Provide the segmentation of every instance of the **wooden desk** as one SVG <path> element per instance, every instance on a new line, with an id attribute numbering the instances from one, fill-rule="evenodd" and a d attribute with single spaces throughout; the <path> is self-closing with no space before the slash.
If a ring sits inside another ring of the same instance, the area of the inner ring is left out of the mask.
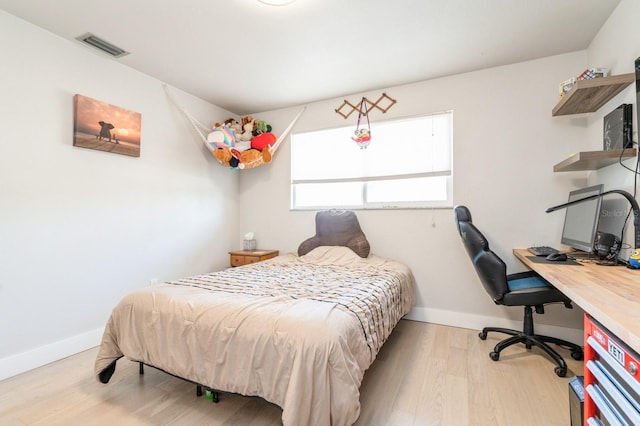
<path id="1" fill-rule="evenodd" d="M 623 266 L 604 266 L 589 262 L 585 262 L 580 265 L 571 265 L 548 263 L 534 263 L 527 257 L 532 256 L 526 249 L 513 249 L 514 255 L 528 267 L 536 272 L 551 283 L 585 311 L 591 315 L 634 350 L 640 354 L 640 270 L 629 269 Z"/>

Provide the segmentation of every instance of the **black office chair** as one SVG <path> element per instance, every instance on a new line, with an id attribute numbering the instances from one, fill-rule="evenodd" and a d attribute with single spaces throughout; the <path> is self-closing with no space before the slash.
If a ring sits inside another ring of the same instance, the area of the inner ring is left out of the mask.
<path id="1" fill-rule="evenodd" d="M 495 303 L 499 305 L 512 306 L 524 306 L 524 320 L 523 331 L 493 327 L 485 327 L 479 334 L 480 339 L 485 340 L 488 332 L 499 332 L 513 336 L 499 342 L 490 354 L 491 360 L 498 361 L 501 351 L 514 344 L 524 343 L 527 349 L 536 346 L 545 351 L 558 365 L 554 371 L 560 377 L 564 377 L 567 372 L 567 365 L 563 358 L 546 343 L 552 343 L 570 350 L 572 359 L 583 360 L 583 351 L 580 346 L 561 339 L 534 334 L 532 307 L 539 314 L 544 314 L 544 304 L 561 302 L 568 308 L 572 308 L 571 301 L 563 294 L 533 271 L 506 275 L 506 265 L 494 252 L 490 250 L 488 241 L 472 222 L 471 214 L 468 208 L 464 206 L 455 206 L 454 211 L 454 216 L 465 247 L 471 259 L 482 284 Z"/>

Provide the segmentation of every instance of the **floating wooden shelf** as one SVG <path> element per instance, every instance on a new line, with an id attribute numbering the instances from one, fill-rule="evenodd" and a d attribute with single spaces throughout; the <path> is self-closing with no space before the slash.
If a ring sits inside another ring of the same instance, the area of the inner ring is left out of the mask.
<path id="1" fill-rule="evenodd" d="M 577 81 L 570 91 L 565 94 L 552 111 L 552 116 L 556 116 L 585 113 L 594 112 L 632 83 L 635 82 L 635 73 L 629 73 L 614 76 L 597 78 Z"/>
<path id="2" fill-rule="evenodd" d="M 561 162 L 555 165 L 553 169 L 554 172 L 581 171 L 590 170 L 595 170 L 618 162 L 623 149 L 616 149 L 618 150 L 580 152 L 573 155 Z M 624 153 L 622 157 L 623 160 L 635 157 L 637 153 L 636 149 L 629 148 L 624 150 Z"/>

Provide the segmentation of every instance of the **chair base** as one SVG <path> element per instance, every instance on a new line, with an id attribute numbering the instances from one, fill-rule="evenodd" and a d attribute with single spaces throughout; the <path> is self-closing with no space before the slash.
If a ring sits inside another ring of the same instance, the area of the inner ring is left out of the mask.
<path id="1" fill-rule="evenodd" d="M 485 327 L 479 334 L 480 339 L 485 340 L 488 332 L 497 332 L 507 334 L 512 336 L 498 343 L 490 354 L 490 358 L 495 361 L 499 360 L 500 351 L 512 345 L 520 343 L 524 343 L 527 349 L 531 349 L 533 346 L 537 346 L 546 352 L 555 362 L 558 366 L 554 370 L 557 376 L 561 377 L 565 377 L 567 372 L 567 365 L 563 358 L 552 348 L 546 343 L 552 343 L 570 350 L 572 358 L 576 360 L 582 360 L 584 356 L 582 347 L 562 339 L 515 330 L 495 327 Z"/>

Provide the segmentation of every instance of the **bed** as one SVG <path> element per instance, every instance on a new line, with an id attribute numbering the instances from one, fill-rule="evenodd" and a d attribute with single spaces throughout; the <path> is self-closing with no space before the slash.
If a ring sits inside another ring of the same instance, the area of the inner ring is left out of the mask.
<path id="1" fill-rule="evenodd" d="M 400 319 L 413 307 L 415 297 L 413 275 L 404 263 L 370 254 L 364 259 L 345 246 L 319 246 L 301 256 L 291 253 L 261 262 L 221 271 L 177 280 L 139 290 L 125 297 L 114 309 L 106 325 L 94 370 L 97 380 L 106 384 L 114 373 L 117 360 L 123 357 L 158 368 L 170 374 L 216 390 L 260 397 L 281 407 L 283 425 L 352 425 L 360 414 L 359 389 L 364 374 Z"/>

